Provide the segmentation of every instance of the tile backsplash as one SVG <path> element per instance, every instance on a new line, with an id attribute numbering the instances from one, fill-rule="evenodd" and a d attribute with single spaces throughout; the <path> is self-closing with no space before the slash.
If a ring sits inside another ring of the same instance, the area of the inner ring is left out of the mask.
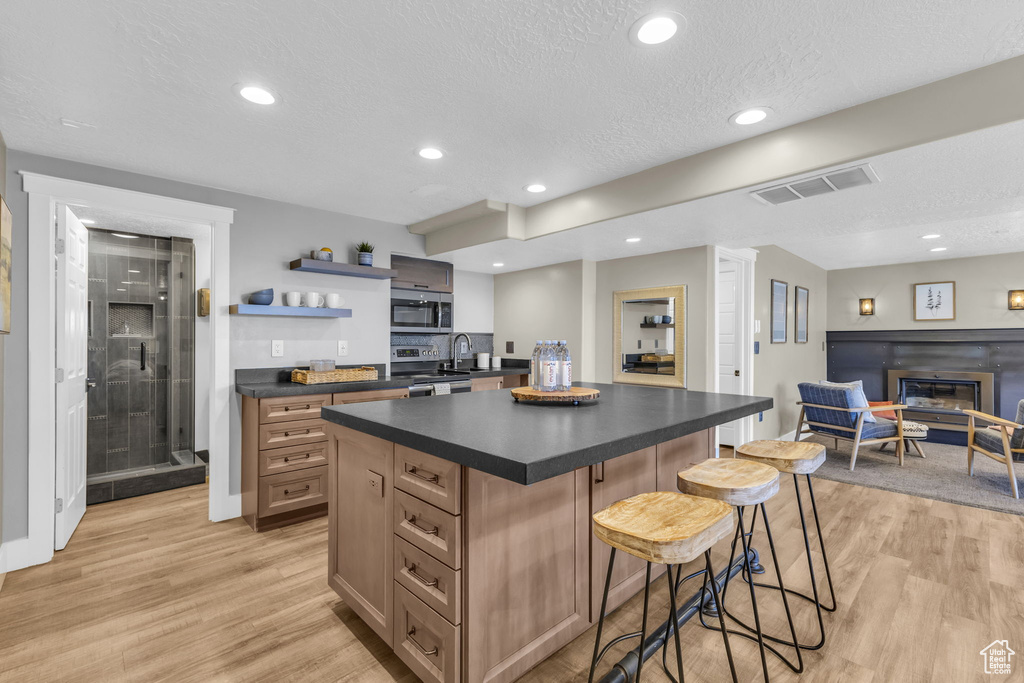
<path id="1" fill-rule="evenodd" d="M 429 335 L 391 334 L 391 346 L 427 346 L 436 345 L 440 353 L 439 360 L 451 360 L 451 343 L 452 335 L 446 334 Z M 493 353 L 493 334 L 481 333 L 470 333 L 468 335 L 472 341 L 473 350 L 462 358 L 470 357 L 474 353 Z"/>

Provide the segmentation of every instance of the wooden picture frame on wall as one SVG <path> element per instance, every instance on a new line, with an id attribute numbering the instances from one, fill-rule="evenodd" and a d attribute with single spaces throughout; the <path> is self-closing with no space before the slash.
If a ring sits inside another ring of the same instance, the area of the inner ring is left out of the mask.
<path id="1" fill-rule="evenodd" d="M 780 280 L 772 279 L 771 284 L 770 309 L 770 343 L 783 343 L 787 342 L 788 322 L 788 283 Z"/>
<path id="2" fill-rule="evenodd" d="M 794 343 L 807 343 L 809 335 L 809 289 L 799 286 L 795 286 L 794 291 Z"/>
<path id="3" fill-rule="evenodd" d="M 914 321 L 950 321 L 956 319 L 956 300 L 955 281 L 915 283 L 913 293 Z"/>

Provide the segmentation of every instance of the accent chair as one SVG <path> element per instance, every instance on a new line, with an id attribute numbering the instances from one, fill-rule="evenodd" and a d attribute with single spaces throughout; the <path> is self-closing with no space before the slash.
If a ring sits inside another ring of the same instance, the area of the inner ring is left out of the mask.
<path id="1" fill-rule="evenodd" d="M 1018 485 L 1013 466 L 1014 455 L 1020 456 L 1024 455 L 1024 399 L 1018 403 L 1015 422 L 969 409 L 962 411 L 969 416 L 968 431 L 968 461 L 969 477 L 974 475 L 974 452 L 977 451 L 993 459 L 1006 465 L 1013 497 L 1019 499 Z M 976 425 L 976 419 L 990 423 L 990 427 L 979 429 Z"/>

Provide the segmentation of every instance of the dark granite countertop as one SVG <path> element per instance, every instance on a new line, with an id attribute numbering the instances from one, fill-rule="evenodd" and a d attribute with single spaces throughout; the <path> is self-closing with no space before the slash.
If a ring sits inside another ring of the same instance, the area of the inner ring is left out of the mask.
<path id="1" fill-rule="evenodd" d="M 236 381 L 235 388 L 237 393 L 254 398 L 265 398 L 285 396 L 360 391 L 405 387 L 410 386 L 415 380 L 409 376 L 401 377 L 387 376 L 377 380 L 307 385 L 290 381 L 284 377 L 256 376 L 252 381 Z M 473 371 L 469 374 L 453 374 L 445 376 L 444 380 L 457 381 L 467 379 L 493 377 L 518 374 L 527 374 L 530 369 L 519 367 L 504 367 L 496 370 Z M 378 366 L 379 374 L 383 366 Z"/>
<path id="2" fill-rule="evenodd" d="M 626 385 L 580 383 L 601 390 L 599 400 L 578 406 L 515 403 L 508 391 L 502 390 L 328 407 L 321 410 L 323 419 L 522 484 L 530 484 L 772 408 L 774 400 L 767 398 Z"/>

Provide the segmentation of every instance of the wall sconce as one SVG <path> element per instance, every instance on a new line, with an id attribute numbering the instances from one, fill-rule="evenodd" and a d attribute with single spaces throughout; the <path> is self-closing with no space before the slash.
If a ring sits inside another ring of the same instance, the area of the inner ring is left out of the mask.
<path id="1" fill-rule="evenodd" d="M 859 300 L 859 312 L 862 316 L 875 314 L 875 300 L 872 298 L 863 298 Z"/>
<path id="2" fill-rule="evenodd" d="M 1008 293 L 1008 310 L 1024 310 L 1024 290 L 1010 290 Z"/>

